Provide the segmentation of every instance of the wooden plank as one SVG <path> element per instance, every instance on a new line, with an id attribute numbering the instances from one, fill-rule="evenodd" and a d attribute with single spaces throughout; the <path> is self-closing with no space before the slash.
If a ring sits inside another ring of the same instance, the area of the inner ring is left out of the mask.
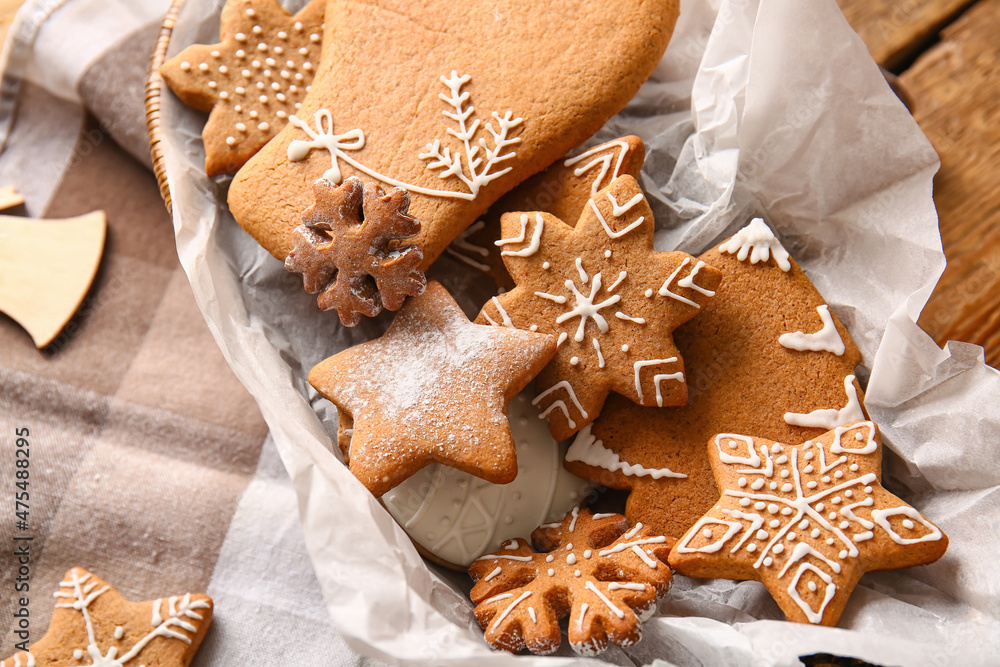
<path id="1" fill-rule="evenodd" d="M 952 338 L 984 345 L 988 364 L 1000 366 L 1000 185 L 1000 38 L 1000 0 L 982 0 L 943 31 L 941 42 L 918 59 L 913 66 L 901 75 L 900 82 L 914 102 L 914 116 L 942 158 L 942 168 L 935 180 L 935 198 L 939 213 L 943 244 L 950 263 L 919 322 L 941 345 Z"/>
<path id="2" fill-rule="evenodd" d="M 927 46 L 941 28 L 966 7 L 972 3 L 968 0 L 837 0 L 847 20 L 867 45 L 874 59 L 886 69 L 893 70 L 911 59 Z"/>

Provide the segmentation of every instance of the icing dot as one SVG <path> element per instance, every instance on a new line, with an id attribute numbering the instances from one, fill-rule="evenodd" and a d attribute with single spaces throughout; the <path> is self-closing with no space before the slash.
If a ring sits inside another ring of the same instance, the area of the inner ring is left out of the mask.
<path id="1" fill-rule="evenodd" d="M 241 122 L 237 122 L 235 126 L 237 130 L 242 131 L 246 131 L 246 128 L 247 129 L 245 124 Z"/>
<path id="2" fill-rule="evenodd" d="M 838 517 L 837 516 L 836 512 L 831 512 L 827 515 L 830 520 L 834 520 Z"/>
<path id="3" fill-rule="evenodd" d="M 783 485 L 782 484 L 781 491 L 786 493 L 791 492 L 794 488 L 792 484 L 788 483 L 787 483 Z"/>
<path id="4" fill-rule="evenodd" d="M 812 473 L 814 469 L 812 465 L 808 465 L 804 467 L 803 471 L 808 474 L 808 473 Z"/>
<path id="5" fill-rule="evenodd" d="M 815 539 L 821 536 L 821 531 L 818 529 L 813 529 L 810 534 L 811 537 Z"/>
<path id="6" fill-rule="evenodd" d="M 804 530 L 808 528 L 810 524 L 808 520 L 804 519 L 803 520 L 799 522 L 798 527 L 800 530 Z"/>
<path id="7" fill-rule="evenodd" d="M 283 78 L 287 79 L 291 77 L 291 73 L 284 69 L 280 71 L 280 76 Z"/>
<path id="8" fill-rule="evenodd" d="M 737 445 L 736 441 L 730 440 L 728 443 L 731 450 L 735 450 L 736 449 L 738 445 Z"/>
<path id="9" fill-rule="evenodd" d="M 762 510 L 766 507 L 766 503 L 762 502 L 763 501 L 759 501 L 755 503 L 754 507 L 758 510 Z"/>
<path id="10" fill-rule="evenodd" d="M 548 261 L 544 261 L 542 265 L 542 268 L 547 270 L 548 269 L 549 269 L 551 265 L 550 264 Z M 300 75 L 296 75 L 296 76 L 298 79 Z"/>
<path id="11" fill-rule="evenodd" d="M 283 31 L 279 31 L 277 34 L 278 38 L 283 40 L 287 38 L 287 32 Z"/>
<path id="12" fill-rule="evenodd" d="M 748 498 L 743 498 L 741 499 L 740 500 L 740 505 L 745 507 L 750 505 L 752 501 Z"/>
<path id="13" fill-rule="evenodd" d="M 229 95 L 227 91 L 220 91 L 219 94 L 220 99 L 228 99 Z"/>
<path id="14" fill-rule="evenodd" d="M 244 33 L 238 33 L 235 35 L 235 39 L 240 42 L 246 41 L 247 37 Z"/>
<path id="15" fill-rule="evenodd" d="M 295 80 L 300 81 L 302 81 L 304 78 L 302 74 L 300 73 L 296 73 L 294 76 Z"/>
<path id="16" fill-rule="evenodd" d="M 840 529 L 844 530 L 848 528 L 849 528 L 850 524 L 848 521 L 842 521 L 839 525 Z"/>
<path id="17" fill-rule="evenodd" d="M 269 57 L 265 59 L 266 64 L 270 66 L 274 66 L 276 65 L 276 61 L 273 57 Z M 270 72 L 267 72 L 268 75 L 270 75 Z"/>
<path id="18" fill-rule="evenodd" d="M 216 50 L 214 50 L 210 52 L 210 53 L 212 57 L 216 57 L 217 58 L 221 56 L 221 55 L 220 51 Z"/>
<path id="19" fill-rule="evenodd" d="M 234 108 L 236 112 L 242 112 L 242 106 L 238 104 L 234 106 Z"/>
<path id="20" fill-rule="evenodd" d="M 235 88 L 235 92 L 238 94 L 243 94 L 246 92 L 244 87 L 240 86 L 239 86 Z"/>
<path id="21" fill-rule="evenodd" d="M 757 531 L 755 536 L 759 540 L 765 540 L 769 537 L 769 533 L 768 532 L 761 529 Z"/>
<path id="22" fill-rule="evenodd" d="M 280 55 L 283 53 L 283 48 L 279 46 L 274 46 L 273 50 L 275 54 Z"/>
<path id="23" fill-rule="evenodd" d="M 117 626 L 114 631 L 114 635 L 115 639 L 121 639 L 124 633 L 122 626 Z"/>
<path id="24" fill-rule="evenodd" d="M 555 557 L 551 554 L 549 554 L 546 558 L 546 562 L 550 562 L 549 563 L 553 562 L 554 558 Z"/>
<path id="25" fill-rule="evenodd" d="M 256 84 L 257 89 L 262 90 L 265 88 L 265 84 L 263 82 L 259 81 Z"/>
<path id="26" fill-rule="evenodd" d="M 581 572 L 580 570 L 575 570 L 574 572 L 574 576 L 576 577 L 580 577 L 582 573 Z"/>
<path id="27" fill-rule="evenodd" d="M 257 118 L 259 114 L 258 113 L 256 110 L 250 110 L 248 115 L 252 118 Z"/>
<path id="28" fill-rule="evenodd" d="M 309 51 L 308 52 L 308 48 L 304 47 L 303 47 L 299 49 L 299 54 L 302 55 L 307 55 Z"/>
<path id="29" fill-rule="evenodd" d="M 240 49 L 236 51 L 236 54 L 237 58 L 242 58 L 246 56 L 246 52 L 242 49 Z"/>
<path id="30" fill-rule="evenodd" d="M 297 102 L 295 105 L 295 109 L 299 109 L 301 107 L 301 103 Z"/>
<path id="31" fill-rule="evenodd" d="M 771 448 L 771 452 L 773 453 L 777 453 L 782 451 L 782 446 L 778 443 L 774 443 Z"/>
<path id="32" fill-rule="evenodd" d="M 782 544 L 778 544 L 773 547 L 773 552 L 777 554 L 783 553 L 784 547 Z"/>
<path id="33" fill-rule="evenodd" d="M 311 71 L 312 69 L 312 64 L 307 61 L 303 63 L 302 68 L 307 71 Z"/>
<path id="34" fill-rule="evenodd" d="M 300 31 L 303 29 L 303 25 L 300 21 L 296 21 L 293 26 L 296 31 Z"/>
<path id="35" fill-rule="evenodd" d="M 570 364 L 575 366 L 579 363 L 579 359 L 577 356 L 573 356 L 570 360 Z"/>
<path id="36" fill-rule="evenodd" d="M 834 473 L 834 477 L 837 479 L 841 479 L 844 475 L 845 474 L 841 471 L 837 471 Z"/>
<path id="37" fill-rule="evenodd" d="M 252 75 L 249 69 L 244 69 L 241 71 L 241 75 L 248 78 Z"/>
<path id="38" fill-rule="evenodd" d="M 207 72 L 209 70 L 209 66 L 205 63 L 200 63 L 198 69 L 203 72 Z"/>
<path id="39" fill-rule="evenodd" d="M 773 563 L 773 559 L 770 557 L 766 557 L 762 563 L 766 566 L 771 566 Z"/>
<path id="40" fill-rule="evenodd" d="M 769 513 L 774 514 L 778 512 L 780 507 L 776 504 L 772 503 L 773 504 L 769 504 L 767 508 Z"/>
<path id="41" fill-rule="evenodd" d="M 771 481 L 768 486 L 772 490 L 773 490 L 777 489 L 778 485 L 779 484 L 775 481 Z"/>
<path id="42" fill-rule="evenodd" d="M 780 477 L 785 478 L 789 477 L 790 473 L 788 470 L 782 470 L 780 474 Z"/>
<path id="43" fill-rule="evenodd" d="M 250 8 L 246 9 L 245 14 L 250 17 L 252 17 L 255 15 L 255 11 L 253 8 Z"/>
<path id="44" fill-rule="evenodd" d="M 271 88 L 276 91 L 280 90 L 281 88 L 280 84 L 278 82 L 274 82 L 271 84 Z"/>
<path id="45" fill-rule="evenodd" d="M 621 346 L 621 350 L 624 352 L 628 352 L 629 350 L 629 346 L 628 344 L 624 344 Z"/>
<path id="46" fill-rule="evenodd" d="M 566 548 L 567 550 L 571 550 L 573 549 L 573 545 L 572 543 L 568 543 Z"/>
<path id="47" fill-rule="evenodd" d="M 785 507 L 781 509 L 781 514 L 787 516 L 791 514 L 792 514 L 793 510 L 789 507 Z"/>
<path id="48" fill-rule="evenodd" d="M 529 330 L 534 332 L 538 330 L 538 325 L 532 324 L 531 326 L 530 324 Z"/>
<path id="49" fill-rule="evenodd" d="M 592 557 L 592 551 L 588 549 L 584 551 L 584 558 L 588 559 Z"/>
<path id="50" fill-rule="evenodd" d="M 804 460 L 808 461 L 814 458 L 814 453 L 812 452 L 807 452 L 804 456 Z M 806 445 L 808 445 L 812 444 L 811 442 L 807 442 Z"/>
<path id="51" fill-rule="evenodd" d="M 902 523 L 905 528 L 909 529 L 913 529 L 915 526 L 914 522 L 908 519 L 905 519 Z"/>
<path id="52" fill-rule="evenodd" d="M 261 26 L 257 25 L 254 25 L 252 29 L 252 33 L 256 35 L 260 35 L 263 32 Z"/>
<path id="53" fill-rule="evenodd" d="M 752 490 L 760 490 L 764 485 L 764 481 L 760 479 L 757 479 L 759 480 L 755 480 L 751 485 Z"/>
<path id="54" fill-rule="evenodd" d="M 788 459 L 787 455 L 782 455 L 776 459 L 776 463 L 781 464 L 785 464 L 788 460 Z"/>
<path id="55" fill-rule="evenodd" d="M 790 532 L 786 535 L 786 540 L 787 538 L 790 542 L 796 539 L 796 533 L 794 532 Z"/>
<path id="56" fill-rule="evenodd" d="M 853 496 L 853 491 L 849 489 L 844 492 L 844 495 L 849 498 Z"/>
<path id="57" fill-rule="evenodd" d="M 219 67 L 219 72 L 222 74 L 227 74 L 228 72 L 228 67 L 224 65 L 223 65 Z"/>
<path id="58" fill-rule="evenodd" d="M 571 553 L 566 557 L 566 562 L 571 565 L 575 564 L 577 560 L 575 554 Z M 709 532 L 711 535 L 710 531 Z"/>
<path id="59" fill-rule="evenodd" d="M 283 119 L 287 117 L 287 113 L 286 112 L 282 110 L 277 110 L 276 115 L 279 119 Z"/>
<path id="60" fill-rule="evenodd" d="M 740 477 L 738 481 L 738 485 L 741 487 L 745 487 L 748 483 L 745 477 Z"/>
<path id="61" fill-rule="evenodd" d="M 772 528 L 778 528 L 780 525 L 780 521 L 776 519 L 774 519 L 769 522 L 769 526 Z"/>
<path id="62" fill-rule="evenodd" d="M 855 440 L 859 442 L 863 440 L 865 438 L 864 437 L 861 432 L 857 432 L 855 435 Z"/>
<path id="63" fill-rule="evenodd" d="M 260 60 L 253 60 L 251 64 L 254 68 L 259 68 L 263 65 L 262 64 Z"/>
<path id="64" fill-rule="evenodd" d="M 752 553 L 757 549 L 756 544 L 752 543 L 749 543 L 747 547 L 747 551 Z"/>
<path id="65" fill-rule="evenodd" d="M 833 538 L 829 538 L 825 541 L 828 546 L 832 546 L 835 542 Z"/>
<path id="66" fill-rule="evenodd" d="M 295 65 L 294 61 L 290 60 L 286 60 L 286 66 L 290 69 L 294 69 Z"/>
<path id="67" fill-rule="evenodd" d="M 549 577 L 554 576 L 555 572 L 554 569 L 549 568 L 547 572 Z"/>
<path id="68" fill-rule="evenodd" d="M 828 476 L 823 476 L 820 480 L 824 483 L 829 483 L 831 480 L 832 479 Z"/>
<path id="69" fill-rule="evenodd" d="M 710 539 L 712 536 L 712 532 L 710 529 L 706 528 L 702 531 L 703 536 L 707 539 Z"/>
<path id="70" fill-rule="evenodd" d="M 211 89 L 213 89 L 217 88 L 217 82 L 213 81 L 209 81 L 208 83 L 208 87 Z"/>
<path id="71" fill-rule="evenodd" d="M 816 592 L 817 588 L 817 584 L 813 581 L 809 581 L 807 585 L 808 589 L 812 592 Z"/>
<path id="72" fill-rule="evenodd" d="M 842 502 L 842 498 L 838 496 L 836 496 L 830 500 L 834 504 L 839 504 Z"/>
<path id="73" fill-rule="evenodd" d="M 858 464 L 851 464 L 850 468 L 849 466 L 850 471 L 854 472 L 858 471 L 859 467 Z"/>
<path id="74" fill-rule="evenodd" d="M 822 503 L 818 503 L 816 506 L 816 510 L 820 512 L 822 512 L 824 509 L 825 505 Z"/>
<path id="75" fill-rule="evenodd" d="M 644 293 L 647 298 L 651 298 L 653 294 L 653 290 L 651 289 L 647 289 Z"/>
<path id="76" fill-rule="evenodd" d="M 841 550 L 838 555 L 839 558 L 842 559 L 846 558 L 848 556 L 848 552 L 845 550 Z"/>
<path id="77" fill-rule="evenodd" d="M 310 35 L 310 41 L 314 43 L 320 42 L 321 38 L 321 37 L 318 33 L 314 33 Z"/>
<path id="78" fill-rule="evenodd" d="M 806 485 L 807 488 L 811 489 L 815 489 L 817 486 L 817 482 L 813 481 L 809 481 Z"/>
<path id="79" fill-rule="evenodd" d="M 605 250 L 604 253 L 604 257 L 606 258 L 610 258 L 612 255 L 612 251 L 610 250 Z"/>
<path id="80" fill-rule="evenodd" d="M 871 486 L 866 486 L 864 490 L 866 494 L 871 494 L 873 489 L 872 488 Z"/>
<path id="81" fill-rule="evenodd" d="M 84 653 L 81 649 L 78 649 L 74 650 L 73 655 L 74 659 L 79 660 L 83 658 L 84 654 Z"/>
<path id="82" fill-rule="evenodd" d="M 226 139 L 226 144 L 230 146 L 232 146 L 236 143 L 236 139 L 232 136 L 228 136 Z"/>
<path id="83" fill-rule="evenodd" d="M 268 99 L 266 95 L 261 95 L 259 98 L 260 103 L 265 104 L 268 102 Z"/>

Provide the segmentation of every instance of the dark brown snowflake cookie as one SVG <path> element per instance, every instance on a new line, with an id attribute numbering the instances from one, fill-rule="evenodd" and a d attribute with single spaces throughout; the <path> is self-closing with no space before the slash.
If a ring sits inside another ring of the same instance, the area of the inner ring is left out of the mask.
<path id="1" fill-rule="evenodd" d="M 426 287 L 426 279 L 419 267 L 423 254 L 417 246 L 402 243 L 419 232 L 420 222 L 408 214 L 409 194 L 397 187 L 387 193 L 376 183 L 363 184 L 360 179 L 351 176 L 340 187 L 322 178 L 314 184 L 316 203 L 303 214 L 303 224 L 295 230 L 295 247 L 285 260 L 285 266 L 290 271 L 302 274 L 305 290 L 313 294 L 319 293 L 318 304 L 322 310 L 336 309 L 344 326 L 355 326 L 363 316 L 374 317 L 384 308 L 393 311 L 398 309 L 406 297 L 420 295 Z"/>
<path id="2" fill-rule="evenodd" d="M 468 571 L 476 583 L 470 594 L 478 621 L 485 631 L 485 639 L 492 647 L 516 653 L 525 648 L 536 654 L 550 654 L 560 647 L 559 619 L 569 615 L 568 635 L 572 647 L 578 654 L 592 656 L 603 652 L 610 642 L 626 647 L 641 639 L 641 622 L 654 613 L 657 600 L 666 593 L 673 580 L 666 558 L 675 540 L 656 534 L 640 523 L 629 529 L 626 517 L 616 514 L 593 514 L 587 509 L 572 509 L 560 522 L 542 525 L 530 535 L 537 551 L 523 539 L 510 540 L 500 551 L 478 558 Z"/>

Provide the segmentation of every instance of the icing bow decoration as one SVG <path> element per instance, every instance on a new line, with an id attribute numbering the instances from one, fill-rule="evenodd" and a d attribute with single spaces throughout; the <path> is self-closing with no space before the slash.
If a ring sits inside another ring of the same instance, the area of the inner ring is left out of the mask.
<path id="1" fill-rule="evenodd" d="M 323 178 L 337 184 L 343 181 L 338 158 L 344 159 L 350 163 L 358 166 L 354 161 L 346 156 L 343 151 L 356 151 L 365 147 L 365 136 L 363 130 L 357 128 L 343 134 L 335 134 L 333 116 L 329 110 L 321 109 L 315 113 L 315 130 L 294 115 L 289 117 L 289 122 L 303 131 L 309 136 L 311 140 L 293 140 L 288 149 L 288 158 L 293 161 L 304 160 L 313 149 L 323 149 L 331 153 L 331 168 L 325 172 Z"/>

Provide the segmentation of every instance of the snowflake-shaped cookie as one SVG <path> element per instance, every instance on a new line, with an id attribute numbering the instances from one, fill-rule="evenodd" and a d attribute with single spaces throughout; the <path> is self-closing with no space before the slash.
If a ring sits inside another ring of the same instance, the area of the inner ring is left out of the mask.
<path id="1" fill-rule="evenodd" d="M 573 650 L 582 655 L 595 655 L 606 650 L 609 641 L 625 647 L 641 639 L 640 622 L 653 613 L 657 599 L 666 593 L 673 579 L 665 558 L 674 539 L 656 535 L 640 522 L 630 529 L 624 516 L 616 514 L 591 514 L 588 509 L 574 509 L 558 523 L 542 525 L 530 535 L 538 551 L 522 539 L 511 540 L 499 552 L 476 559 L 468 572 L 476 583 L 470 594 L 487 642 L 495 648 L 516 652 L 526 648 L 537 654 L 550 654 L 560 646 L 559 620 L 569 614 L 568 636 Z"/>
<path id="2" fill-rule="evenodd" d="M 190 663 L 207 630 L 212 618 L 212 600 L 208 596 L 187 594 L 137 603 L 129 602 L 104 581 L 82 568 L 73 568 L 65 576 L 55 593 L 56 603 L 47 634 L 25 651 L 19 651 L 1 663 L 3 667 L 17 667 L 39 665 L 93 665 L 101 667 L 139 667 L 143 665 L 158 665 L 164 667 L 184 667 Z"/>
<path id="3" fill-rule="evenodd" d="M 682 252 L 657 252 L 653 250 L 653 216 L 636 180 L 626 174 L 589 199 L 575 228 L 546 213 L 512 213 L 502 216 L 503 239 L 499 241 L 506 266 L 518 287 L 486 303 L 477 321 L 557 335 L 558 354 L 538 377 L 539 395 L 535 398 L 556 439 L 563 440 L 596 419 L 609 392 L 614 391 L 643 406 L 683 405 L 688 399 L 683 364 L 672 337 L 673 329 L 695 316 L 723 278 L 721 272 Z"/>
<path id="4" fill-rule="evenodd" d="M 894 569 L 933 562 L 946 552 L 948 541 L 940 529 L 880 485 L 881 451 L 878 429 L 873 422 L 863 421 L 834 429 L 817 438 L 794 446 L 742 435 L 720 434 L 711 439 L 708 450 L 715 478 L 722 495 L 718 503 L 685 534 L 670 555 L 670 564 L 680 573 L 690 576 L 758 580 L 764 583 L 789 620 L 835 626 L 856 583 L 865 571 Z"/>
<path id="5" fill-rule="evenodd" d="M 338 187 L 322 178 L 314 184 L 316 204 L 302 215 L 305 224 L 295 230 L 296 245 L 284 262 L 287 270 L 303 274 L 304 288 L 310 293 L 319 293 L 318 304 L 322 310 L 336 309 L 344 326 L 355 326 L 363 316 L 374 317 L 384 308 L 397 311 L 407 296 L 415 296 L 423 292 L 427 282 L 419 267 L 423 254 L 419 247 L 400 243 L 420 232 L 420 223 L 408 214 L 409 194 L 396 187 L 386 194 L 377 183 L 363 184 L 359 178 L 351 177 Z"/>
<path id="6" fill-rule="evenodd" d="M 282 129 L 299 107 L 310 87 L 321 53 L 325 0 L 313 0 L 293 17 L 275 0 L 228 0 L 221 13 L 220 44 L 190 46 L 164 64 L 159 71 L 170 87 L 186 105 L 211 113 L 202 134 L 206 152 L 206 171 L 209 176 L 235 172 L 266 143 Z"/>

